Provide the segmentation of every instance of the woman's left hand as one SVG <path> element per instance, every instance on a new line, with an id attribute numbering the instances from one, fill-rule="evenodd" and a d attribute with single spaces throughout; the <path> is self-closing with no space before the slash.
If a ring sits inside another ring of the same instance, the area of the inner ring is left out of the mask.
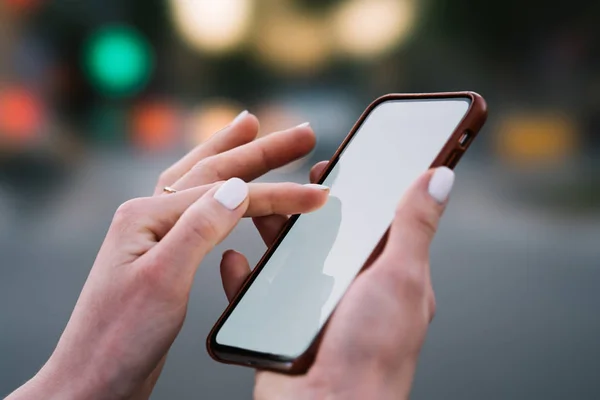
<path id="1" fill-rule="evenodd" d="M 289 183 L 275 184 L 245 184 L 250 180 L 305 155 L 313 148 L 315 141 L 313 131 L 305 125 L 256 140 L 258 121 L 247 113 L 193 151 L 161 175 L 154 196 L 127 201 L 118 209 L 69 322 L 50 360 L 32 380 L 12 394 L 9 399 L 28 398 L 65 399 L 141 399 L 149 396 L 159 375 L 167 353 L 184 322 L 190 291 L 195 273 L 204 256 L 225 238 L 243 216 L 255 217 L 262 234 L 273 234 L 267 216 L 296 214 L 315 210 L 325 203 L 328 194 L 324 187 Z M 172 194 L 163 194 L 164 185 L 178 190 Z"/>

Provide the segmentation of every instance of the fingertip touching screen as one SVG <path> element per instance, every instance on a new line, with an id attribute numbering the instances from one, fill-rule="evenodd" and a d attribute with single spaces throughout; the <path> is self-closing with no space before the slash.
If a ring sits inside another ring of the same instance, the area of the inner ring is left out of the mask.
<path id="1" fill-rule="evenodd" d="M 403 194 L 416 178 L 428 168 L 447 142 L 469 109 L 470 101 L 467 97 L 442 99 L 390 100 L 379 104 L 370 113 L 341 153 L 335 165 L 322 184 L 331 187 L 329 199 L 325 206 L 314 212 L 299 216 L 223 323 L 216 335 L 216 341 L 219 345 L 295 359 L 306 351 L 356 276 L 391 223 L 396 206 Z"/>

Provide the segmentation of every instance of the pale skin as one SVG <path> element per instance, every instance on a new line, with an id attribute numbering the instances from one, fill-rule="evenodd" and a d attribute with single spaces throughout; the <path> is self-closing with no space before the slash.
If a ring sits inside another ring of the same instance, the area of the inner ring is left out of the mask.
<path id="1" fill-rule="evenodd" d="M 152 197 L 130 200 L 118 209 L 70 319 L 52 356 L 34 377 L 10 395 L 7 399 L 148 399 L 158 379 L 170 348 L 184 322 L 194 275 L 206 254 L 225 238 L 243 217 L 251 217 L 266 244 L 270 245 L 290 215 L 316 210 L 326 202 L 328 193 L 324 188 L 288 183 L 265 184 L 249 183 L 246 198 L 234 209 L 226 208 L 213 196 L 229 178 L 238 177 L 247 182 L 309 153 L 315 145 L 315 136 L 309 126 L 298 127 L 257 139 L 258 121 L 252 114 L 245 114 L 161 174 Z M 429 195 L 428 187 L 433 171 L 428 171 L 415 182 L 399 204 L 385 249 L 368 270 L 357 278 L 342 300 L 333 316 L 314 363 L 306 375 L 292 377 L 269 372 L 257 372 L 254 396 L 258 399 L 395 399 L 408 398 L 420 350 L 436 308 L 428 263 L 429 246 L 446 203 Z M 229 300 L 235 295 L 250 272 L 249 264 L 242 254 L 231 250 L 224 253 L 221 265 L 223 287 Z M 309 181 L 316 182 L 327 164 L 323 162 L 313 166 Z M 164 186 L 174 187 L 176 194 L 163 194 Z"/>

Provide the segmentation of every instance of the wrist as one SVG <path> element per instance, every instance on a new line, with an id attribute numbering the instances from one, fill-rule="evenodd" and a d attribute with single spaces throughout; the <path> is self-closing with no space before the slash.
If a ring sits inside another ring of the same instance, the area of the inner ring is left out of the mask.
<path id="1" fill-rule="evenodd" d="M 102 398 L 101 391 L 96 390 L 91 382 L 87 381 L 78 373 L 70 374 L 54 365 L 52 361 L 48 361 L 37 374 L 7 397 L 7 400 L 27 400 L 41 398 L 49 400 L 64 400 L 93 399 Z"/>
<path id="2" fill-rule="evenodd" d="M 55 399 L 64 399 L 66 400 L 78 398 L 75 392 L 70 391 L 68 386 L 61 385 L 60 383 L 48 377 L 41 371 L 9 395 L 5 400 L 25 400 L 41 398 L 50 400 Z"/>
<path id="3" fill-rule="evenodd" d="M 403 365 L 387 366 L 383 367 L 366 364 L 358 368 L 354 368 L 350 371 L 339 369 L 337 374 L 335 370 L 323 371 L 314 370 L 309 373 L 309 391 L 311 395 L 306 398 L 321 398 L 329 400 L 346 399 L 364 399 L 369 398 L 387 400 L 409 399 L 410 394 L 416 369 L 416 360 L 404 360 Z"/>

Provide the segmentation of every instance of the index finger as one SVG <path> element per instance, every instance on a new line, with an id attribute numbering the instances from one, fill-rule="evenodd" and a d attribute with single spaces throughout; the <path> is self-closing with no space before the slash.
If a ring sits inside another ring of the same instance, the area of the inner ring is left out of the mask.
<path id="1" fill-rule="evenodd" d="M 207 141 L 194 148 L 182 158 L 162 173 L 158 181 L 154 194 L 160 194 L 165 186 L 171 186 L 186 174 L 195 165 L 203 159 L 219 154 L 251 142 L 255 139 L 258 133 L 259 124 L 258 120 L 255 116 L 244 111 L 233 120 L 231 124 L 216 133 Z"/>

